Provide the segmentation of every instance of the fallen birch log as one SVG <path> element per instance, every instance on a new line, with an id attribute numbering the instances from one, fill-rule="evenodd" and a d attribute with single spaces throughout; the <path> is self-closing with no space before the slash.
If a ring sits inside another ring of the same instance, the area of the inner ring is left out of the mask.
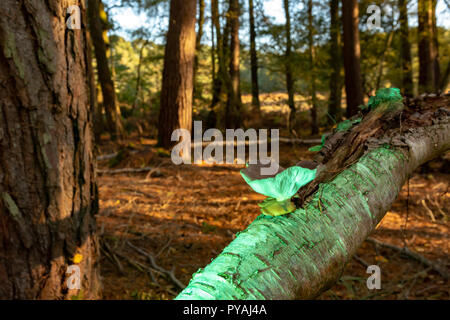
<path id="1" fill-rule="evenodd" d="M 178 295 L 177 299 L 307 299 L 315 297 L 335 283 L 339 278 L 347 261 L 352 258 L 358 248 L 374 229 L 392 205 L 406 180 L 416 168 L 450 149 L 450 112 L 444 108 L 429 108 L 414 110 L 398 108 L 398 106 L 387 105 L 365 115 L 361 122 L 345 132 L 337 132 L 325 143 L 324 150 L 318 157 L 325 168 L 317 178 L 310 183 L 310 187 L 300 191 L 304 198 L 300 206 L 292 213 L 275 217 L 261 215 L 243 231 L 207 266 L 194 274 L 188 286 Z M 342 152 L 333 145 L 336 141 L 343 147 Z M 448 107 L 450 100 L 447 96 L 443 104 Z M 334 148 L 331 156 L 326 153 Z M 333 139 L 337 134 L 342 136 Z"/>

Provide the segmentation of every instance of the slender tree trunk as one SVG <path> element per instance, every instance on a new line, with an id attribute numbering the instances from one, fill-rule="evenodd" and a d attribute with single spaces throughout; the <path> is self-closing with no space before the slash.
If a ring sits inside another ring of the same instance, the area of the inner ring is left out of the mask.
<path id="1" fill-rule="evenodd" d="M 294 94 L 294 83 L 292 65 L 292 51 L 291 28 L 291 22 L 290 15 L 289 0 L 283 0 L 286 21 L 285 25 L 286 39 L 285 64 L 286 85 L 288 96 L 288 105 L 290 109 L 290 113 L 288 127 L 288 131 L 291 132 L 296 111 L 295 109 Z"/>
<path id="2" fill-rule="evenodd" d="M 148 45 L 149 41 L 145 40 L 141 46 L 140 50 L 139 51 L 139 57 L 137 69 L 137 77 L 136 84 L 135 95 L 133 103 L 133 110 L 134 112 L 137 108 L 139 101 L 139 97 L 141 89 L 141 70 L 143 58 L 143 53 L 146 46 Z"/>
<path id="3" fill-rule="evenodd" d="M 342 167 L 340 173 L 329 173 L 333 178 L 322 183 L 295 212 L 275 217 L 261 215 L 236 237 L 209 265 L 195 273 L 188 286 L 178 295 L 177 299 L 201 300 L 224 299 L 230 300 L 243 299 L 253 300 L 258 299 L 277 300 L 314 298 L 334 284 L 340 277 L 346 264 L 352 257 L 360 245 L 375 228 L 394 202 L 402 186 L 418 166 L 450 150 L 450 116 L 437 118 L 430 109 L 421 114 L 428 124 L 423 127 L 410 127 L 402 132 L 397 121 L 402 109 L 397 104 L 383 104 L 365 116 L 360 124 L 350 129 L 344 139 L 344 149 L 339 148 L 342 144 L 337 143 L 338 150 L 333 153 L 321 172 L 327 172 L 345 148 L 351 164 Z M 369 137 L 375 132 L 379 132 L 386 141 L 402 141 L 403 146 L 387 145 L 382 142 L 378 145 L 371 145 L 372 149 L 354 159 L 351 152 L 354 147 L 366 149 Z M 394 136 L 382 129 L 388 120 L 390 125 L 397 126 Z M 339 141 L 343 131 L 334 134 L 326 141 Z M 448 98 L 440 105 L 450 102 Z"/>
<path id="4" fill-rule="evenodd" d="M 230 37 L 231 35 L 230 48 L 229 72 L 231 84 L 228 87 L 228 94 L 225 118 L 225 127 L 232 129 L 241 127 L 241 107 L 240 76 L 240 52 L 239 29 L 239 19 L 240 13 L 239 0 L 230 0 L 230 5 L 228 14 L 228 18 L 230 22 Z"/>
<path id="5" fill-rule="evenodd" d="M 434 89 L 436 93 L 439 92 L 440 86 L 440 80 L 441 76 L 439 60 L 439 50 L 438 35 L 438 31 L 436 19 L 436 12 L 437 0 L 432 0 L 432 16 L 431 14 L 432 20 L 431 19 L 432 26 L 432 30 L 433 34 L 432 38 L 433 50 L 433 54 L 432 58 L 434 66 Z"/>
<path id="6" fill-rule="evenodd" d="M 418 0 L 418 19 L 419 23 L 418 27 L 419 47 L 419 93 L 432 92 L 437 91 L 435 86 L 436 82 L 436 50 L 434 42 L 433 31 L 433 0 Z"/>
<path id="7" fill-rule="evenodd" d="M 207 124 L 208 128 L 216 128 L 217 117 L 214 109 L 221 100 L 221 95 L 225 82 L 226 69 L 225 65 L 224 56 L 224 39 L 222 35 L 220 20 L 219 5 L 218 0 L 211 0 L 211 6 L 212 34 L 214 34 L 214 29 L 216 32 L 215 36 L 216 38 L 216 46 L 218 66 L 218 72 L 213 72 L 213 79 L 212 98 L 210 106 L 210 111 L 208 115 Z M 215 70 L 215 63 L 213 59 L 213 67 Z M 214 57 L 214 50 L 212 54 Z"/>
<path id="8" fill-rule="evenodd" d="M 344 42 L 344 60 L 345 80 L 347 107 L 346 113 L 347 119 L 358 112 L 358 107 L 363 104 L 363 90 L 360 63 L 360 53 L 359 30 L 358 24 L 359 22 L 359 10 L 357 0 L 342 0 L 342 7 L 343 34 Z"/>
<path id="9" fill-rule="evenodd" d="M 103 126 L 102 113 L 99 107 L 97 98 L 97 87 L 93 68 L 92 49 L 92 44 L 89 31 L 86 31 L 87 47 L 86 46 L 87 67 L 88 77 L 90 92 L 90 104 L 91 108 L 90 112 L 92 113 L 93 117 L 93 130 L 96 143 L 99 143 L 101 139 L 101 134 L 103 131 Z"/>
<path id="10" fill-rule="evenodd" d="M 313 17 L 312 11 L 313 9 L 313 5 L 312 0 L 308 0 L 308 34 L 309 54 L 310 76 L 310 85 L 311 107 L 311 134 L 316 134 L 320 131 L 318 129 L 317 116 L 317 108 L 316 85 L 315 60 L 314 34 Z"/>
<path id="11" fill-rule="evenodd" d="M 341 61 L 342 57 L 341 50 L 340 24 L 339 15 L 339 0 L 330 0 L 330 43 L 330 65 L 332 69 L 329 86 L 330 88 L 330 95 L 328 109 L 329 116 L 328 121 L 329 124 L 340 122 L 342 114 L 341 113 L 341 109 L 342 89 L 343 83 L 341 75 L 342 65 Z"/>
<path id="12" fill-rule="evenodd" d="M 66 27 L 67 2 L 31 0 L 27 1 L 3 0 L 0 9 L 0 82 L 2 86 L 0 95 L 0 299 L 66 299 L 76 296 L 86 299 L 98 298 L 100 290 L 98 267 L 98 242 L 96 234 L 95 214 L 98 210 L 98 198 L 95 180 L 95 160 L 93 153 L 92 113 L 90 104 L 86 28 L 84 1 L 70 1 L 81 9 L 82 29 L 70 29 Z M 72 272 L 80 271 L 81 289 L 68 289 L 69 265 L 75 265 Z"/>
<path id="13" fill-rule="evenodd" d="M 391 47 L 391 46 L 393 39 L 396 26 L 395 27 L 394 21 L 392 21 L 391 30 L 387 33 L 385 41 L 382 52 L 381 53 L 381 57 L 379 58 L 377 79 L 376 77 L 375 91 L 379 91 L 378 90 L 381 86 L 383 75 L 384 67 L 384 63 L 387 55 Z"/>
<path id="14" fill-rule="evenodd" d="M 192 104 L 193 82 L 193 72 L 195 52 L 195 42 L 196 36 L 195 32 L 196 12 L 196 0 L 171 0 L 170 7 L 169 29 L 166 42 L 161 97 L 159 120 L 158 137 L 159 144 L 166 148 L 170 148 L 175 142 L 171 141 L 171 136 L 173 131 L 180 128 L 190 130 L 192 126 Z"/>
<path id="15" fill-rule="evenodd" d="M 197 79 L 197 75 L 199 64 L 199 57 L 201 50 L 201 41 L 203 34 L 203 28 L 205 20 L 204 15 L 205 17 L 205 0 L 199 0 L 199 14 L 197 22 L 198 28 L 196 39 L 195 51 L 195 55 L 193 75 L 194 78 L 193 83 L 193 100 L 194 102 L 196 98 L 201 98 L 201 91 L 198 87 L 198 84 L 196 83 Z"/>
<path id="16" fill-rule="evenodd" d="M 441 78 L 440 85 L 440 90 L 443 91 L 445 90 L 450 80 L 450 60 Z"/>
<path id="17" fill-rule="evenodd" d="M 409 39 L 409 27 L 407 9 L 408 0 L 399 0 L 398 4 L 400 16 L 399 15 L 400 23 L 400 38 L 401 44 L 400 49 L 402 61 L 402 82 L 403 92 L 406 97 L 413 97 L 413 83 L 412 68 L 411 47 Z"/>
<path id="18" fill-rule="evenodd" d="M 123 128 L 121 122 L 120 113 L 118 113 L 118 108 L 116 98 L 114 83 L 109 66 L 108 45 L 108 40 L 106 26 L 107 25 L 106 16 L 101 0 L 88 0 L 88 13 L 90 32 L 94 46 L 97 65 L 98 77 L 101 87 L 104 108 L 109 129 L 112 139 L 120 139 L 123 135 Z"/>
<path id="19" fill-rule="evenodd" d="M 251 81 L 252 101 L 252 105 L 256 108 L 258 113 L 260 113 L 259 87 L 258 80 L 258 60 L 256 46 L 256 33 L 255 24 L 254 9 L 254 5 L 253 0 L 249 0 L 248 4 L 249 6 L 249 11 L 250 33 L 250 51 L 251 73 Z"/>

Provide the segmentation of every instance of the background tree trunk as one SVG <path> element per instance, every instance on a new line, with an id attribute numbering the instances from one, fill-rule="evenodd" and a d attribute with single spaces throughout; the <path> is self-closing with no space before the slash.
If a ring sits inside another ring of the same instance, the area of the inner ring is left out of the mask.
<path id="1" fill-rule="evenodd" d="M 403 94 L 407 97 L 413 97 L 413 82 L 412 69 L 411 48 L 409 38 L 409 28 L 407 8 L 408 0 L 399 0 L 398 3 L 399 10 L 400 28 L 400 52 L 402 60 L 402 80 Z"/>
<path id="2" fill-rule="evenodd" d="M 239 23 L 240 11 L 239 0 L 230 0 L 230 5 L 228 14 L 228 18 L 230 22 L 230 64 L 229 71 L 231 84 L 228 87 L 228 95 L 225 118 L 225 127 L 231 129 L 241 127 L 241 106 L 240 75 L 240 51 L 239 28 Z"/>
<path id="3" fill-rule="evenodd" d="M 249 6 L 249 11 L 250 33 L 250 51 L 251 73 L 251 82 L 252 100 L 252 104 L 257 110 L 259 114 L 260 112 L 259 87 L 258 80 L 258 60 L 256 46 L 256 32 L 254 12 L 254 5 L 253 0 L 249 0 L 248 4 Z"/>
<path id="4" fill-rule="evenodd" d="M 286 85 L 288 96 L 288 105 L 290 109 L 290 114 L 289 118 L 288 129 L 289 133 L 291 132 L 296 111 L 295 109 L 294 94 L 294 83 L 292 67 L 292 49 L 291 26 L 289 0 L 283 0 L 284 5 L 285 17 L 286 21 L 285 25 L 286 39 L 285 64 Z"/>
<path id="5" fill-rule="evenodd" d="M 103 7 L 101 0 L 88 0 L 88 12 L 90 32 L 94 46 L 97 65 L 98 79 L 100 83 L 103 99 L 103 103 L 107 121 L 112 140 L 122 138 L 123 134 L 123 128 L 121 122 L 120 110 L 117 105 L 114 83 L 109 66 L 109 57 L 106 14 Z"/>
<path id="6" fill-rule="evenodd" d="M 316 86 L 315 53 L 314 43 L 314 39 L 313 12 L 312 14 L 313 5 L 312 0 L 308 0 L 308 34 L 309 54 L 310 76 L 310 85 L 311 107 L 311 134 L 316 134 L 319 132 L 317 120 L 317 107 Z"/>
<path id="7" fill-rule="evenodd" d="M 173 131 L 180 128 L 186 129 L 190 131 L 192 126 L 192 104 L 193 82 L 193 71 L 195 51 L 195 42 L 196 36 L 195 32 L 196 12 L 196 0 L 171 0 L 170 7 L 169 29 L 166 42 L 160 108 L 158 134 L 158 141 L 160 145 L 166 148 L 170 148 L 175 142 L 171 142 L 171 136 Z"/>
<path id="8" fill-rule="evenodd" d="M 149 44 L 149 40 L 145 40 L 142 44 L 140 49 L 139 52 L 139 57 L 137 69 L 136 87 L 135 92 L 135 96 L 133 100 L 133 104 L 132 108 L 133 112 L 137 109 L 139 102 L 140 98 L 141 86 L 141 78 L 142 80 L 141 72 L 143 59 L 143 55 L 145 47 Z"/>
<path id="9" fill-rule="evenodd" d="M 328 121 L 329 124 L 340 122 L 342 114 L 341 113 L 342 85 L 343 86 L 341 74 L 342 67 L 341 58 L 342 60 L 341 47 L 340 27 L 339 12 L 339 0 L 330 0 L 329 7 L 330 5 L 330 64 L 332 67 L 332 72 L 330 78 L 330 95 L 328 109 L 329 116 Z"/>
<path id="10" fill-rule="evenodd" d="M 432 19 L 431 21 L 432 25 L 432 29 L 433 35 L 432 34 L 433 41 L 432 39 L 433 49 L 433 54 L 432 58 L 434 66 L 434 89 L 436 93 L 439 92 L 440 84 L 440 79 L 441 75 L 440 73 L 439 52 L 438 31 L 436 19 L 436 12 L 437 0 L 432 0 L 432 16 L 431 14 Z"/>
<path id="11" fill-rule="evenodd" d="M 435 12 L 435 0 L 418 0 L 418 19 L 419 23 L 418 28 L 419 50 L 419 93 L 432 92 L 437 92 L 439 88 L 439 71 L 437 47 L 437 41 L 434 34 L 436 30 L 435 23 L 435 18 L 432 17 Z"/>
<path id="12" fill-rule="evenodd" d="M 90 100 L 91 112 L 93 116 L 93 130 L 96 143 L 99 143 L 101 140 L 101 134 L 103 131 L 103 118 L 101 108 L 99 108 L 98 99 L 97 86 L 96 82 L 93 68 L 92 49 L 92 43 L 89 31 L 86 31 L 87 47 L 86 45 L 87 68 L 89 85 L 90 89 Z"/>
<path id="13" fill-rule="evenodd" d="M 33 0 L 25 1 L 5 0 L 0 7 L 0 82 L 2 86 L 0 96 L 0 299 L 66 299 L 75 296 L 87 299 L 99 297 L 100 287 L 98 269 L 98 242 L 95 233 L 96 225 L 94 217 L 98 210 L 98 198 L 95 180 L 95 162 L 92 151 L 93 141 L 87 59 L 86 21 L 82 21 L 81 30 L 71 30 L 66 27 L 67 2 Z M 77 263 L 81 273 L 81 290 L 67 290 L 67 280 L 70 275 L 66 274 L 68 266 Z M 84 1 L 71 1 L 81 8 L 81 18 L 85 17 Z M 82 256 L 82 261 L 72 261 L 76 253 Z"/>
<path id="14" fill-rule="evenodd" d="M 347 119 L 358 112 L 358 107 L 364 103 L 362 81 L 360 65 L 360 53 L 359 30 L 359 12 L 357 0 L 342 0 L 342 12 L 344 47 L 344 59 L 345 81 L 346 96 L 347 106 L 346 113 Z"/>

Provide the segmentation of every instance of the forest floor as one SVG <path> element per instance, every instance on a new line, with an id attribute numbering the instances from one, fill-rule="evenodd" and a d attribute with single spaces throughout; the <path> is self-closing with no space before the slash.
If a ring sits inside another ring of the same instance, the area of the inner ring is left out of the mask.
<path id="1" fill-rule="evenodd" d="M 173 299 L 181 290 L 169 275 L 173 275 L 185 286 L 195 271 L 205 266 L 234 238 L 236 233 L 246 228 L 260 213 L 257 203 L 265 198 L 250 189 L 240 175 L 239 170 L 243 167 L 236 165 L 173 165 L 167 152 L 154 147 L 156 141 L 148 139 L 132 139 L 124 142 L 118 154 L 117 144 L 106 142 L 100 147 L 99 154 L 104 155 L 116 152 L 115 157 L 100 157 L 98 163 L 100 209 L 98 220 L 102 245 L 101 266 L 104 299 Z M 409 249 L 450 270 L 450 195 L 449 191 L 450 175 L 439 159 L 417 170 L 403 188 L 397 200 L 370 237 L 402 248 L 405 243 Z M 340 280 L 329 290 L 320 295 L 318 299 L 450 299 L 450 284 L 434 269 L 391 249 L 366 241 L 358 250 L 354 258 L 348 263 Z M 313 155 L 306 145 L 295 145 L 281 144 L 280 149 L 281 165 L 285 167 L 296 164 L 300 159 L 311 159 Z M 381 290 L 369 290 L 365 284 L 370 274 L 366 273 L 367 265 L 379 265 L 381 269 Z M 113 171 L 122 168 L 146 168 L 143 172 L 120 173 Z M 153 264 L 145 253 L 150 253 L 157 267 L 149 268 Z"/>

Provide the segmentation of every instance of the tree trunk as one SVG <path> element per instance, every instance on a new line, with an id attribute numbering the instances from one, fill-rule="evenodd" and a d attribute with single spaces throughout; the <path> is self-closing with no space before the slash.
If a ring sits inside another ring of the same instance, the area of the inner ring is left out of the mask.
<path id="1" fill-rule="evenodd" d="M 403 94 L 407 97 L 413 97 L 413 83 L 412 68 L 411 47 L 409 39 L 409 27 L 407 10 L 407 6 L 408 0 L 399 0 L 398 4 L 400 16 L 399 15 L 400 23 L 400 37 L 401 45 L 400 49 L 402 61 L 402 80 Z"/>
<path id="2" fill-rule="evenodd" d="M 292 67 L 292 49 L 291 28 L 290 11 L 289 4 L 289 0 L 283 0 L 284 5 L 285 17 L 286 21 L 285 25 L 286 39 L 285 64 L 286 85 L 288 96 L 288 105 L 290 109 L 288 128 L 289 134 L 292 129 L 293 121 L 295 118 L 296 109 L 295 111 L 294 92 L 294 83 Z"/>
<path id="3" fill-rule="evenodd" d="M 328 107 L 329 118 L 328 121 L 329 124 L 340 122 L 342 114 L 341 113 L 342 84 L 341 71 L 342 67 L 341 58 L 341 47 L 339 13 L 339 0 L 330 0 L 330 64 L 332 70 L 330 78 L 330 95 Z"/>
<path id="4" fill-rule="evenodd" d="M 448 113 L 434 107 L 421 109 L 421 121 L 414 120 L 412 116 L 416 110 L 402 110 L 401 102 L 384 104 L 365 116 L 360 123 L 344 133 L 339 131 L 328 139 L 336 142 L 335 136 L 345 135 L 344 142 L 359 141 L 361 147 L 370 147 L 366 152 L 349 166 L 344 167 L 329 180 L 323 181 L 320 186 L 295 212 L 275 217 L 261 215 L 213 260 L 209 265 L 195 273 L 188 286 L 178 295 L 177 299 L 313 299 L 334 284 L 342 273 L 346 263 L 354 254 L 359 246 L 374 229 L 395 200 L 403 184 L 417 167 L 450 149 L 450 118 Z M 328 171 L 328 164 L 341 156 L 343 152 L 339 148 L 324 166 L 323 171 Z M 370 138 L 372 129 L 381 134 L 374 140 Z M 445 102 L 439 101 L 436 106 L 449 104 L 450 97 Z M 399 121 L 401 112 L 403 120 L 408 119 L 408 124 Z M 344 152 L 351 160 L 352 154 L 347 152 L 350 148 Z"/>
<path id="5" fill-rule="evenodd" d="M 318 129 L 317 116 L 317 108 L 316 85 L 315 60 L 315 52 L 313 34 L 314 36 L 313 16 L 312 12 L 313 6 L 312 0 L 308 0 L 308 36 L 309 54 L 310 76 L 310 84 L 311 106 L 311 134 L 316 134 L 320 131 Z"/>
<path id="6" fill-rule="evenodd" d="M 439 71 L 437 47 L 437 39 L 434 34 L 436 32 L 434 12 L 435 13 L 435 0 L 418 0 L 418 19 L 419 23 L 418 27 L 419 49 L 419 93 L 433 92 L 437 92 L 439 88 Z"/>
<path id="7" fill-rule="evenodd" d="M 81 7 L 82 29 L 70 29 L 66 27 L 66 2 L 32 0 L 26 1 L 4 0 L 0 8 L 0 82 L 2 86 L 0 96 L 0 299 L 67 299 L 75 296 L 87 299 L 99 298 L 100 286 L 98 268 L 98 245 L 95 218 L 98 208 L 98 197 L 95 179 L 95 159 L 93 155 L 93 139 L 87 59 L 87 45 L 84 1 L 74 1 L 70 3 Z M 81 278 L 81 289 L 68 289 L 69 265 L 78 265 Z"/>
<path id="8" fill-rule="evenodd" d="M 196 12 L 196 0 L 171 0 L 170 7 L 169 29 L 167 35 L 164 63 L 159 120 L 158 137 L 158 141 L 161 146 L 167 148 L 172 147 L 175 142 L 170 140 L 173 131 L 180 128 L 190 130 L 192 126 L 192 104 L 193 82 L 193 71 L 195 51 L 195 42 L 196 36 L 195 32 Z"/>
<path id="9" fill-rule="evenodd" d="M 120 139 L 123 134 L 123 128 L 121 122 L 120 113 L 118 113 L 118 109 L 113 79 L 112 78 L 108 60 L 108 40 L 106 27 L 107 23 L 106 16 L 101 0 L 88 0 L 88 13 L 90 32 L 94 46 L 97 65 L 98 78 L 100 83 L 103 99 L 103 103 L 109 129 L 112 139 Z"/>
<path id="10" fill-rule="evenodd" d="M 248 4 L 249 6 L 249 11 L 250 33 L 250 52 L 251 74 L 251 81 L 252 101 L 252 105 L 256 108 L 258 113 L 260 113 L 259 87 L 258 80 L 258 62 L 256 46 L 256 35 L 255 24 L 254 9 L 254 5 L 253 0 L 249 0 Z"/>
<path id="11" fill-rule="evenodd" d="M 199 15 L 197 23 L 198 27 L 197 36 L 196 35 L 195 56 L 194 63 L 193 78 L 194 76 L 193 85 L 193 100 L 194 102 L 196 98 L 198 98 L 202 96 L 201 91 L 198 87 L 198 84 L 196 83 L 197 77 L 197 73 L 199 65 L 199 57 L 201 50 L 201 41 L 203 34 L 203 27 L 205 20 L 204 16 L 205 10 L 205 1 L 203 0 L 199 0 Z"/>
<path id="12" fill-rule="evenodd" d="M 358 107 L 364 103 L 363 94 L 362 79 L 360 65 L 360 53 L 359 30 L 359 10 L 357 0 L 342 0 L 342 11 L 344 50 L 345 87 L 346 91 L 347 108 L 346 113 L 347 118 L 349 118 L 358 112 Z"/>
<path id="13" fill-rule="evenodd" d="M 229 129 L 240 128 L 241 124 L 241 106 L 240 75 L 240 52 L 239 29 L 239 21 L 240 13 L 239 0 L 230 0 L 230 5 L 228 14 L 228 18 L 230 22 L 230 33 L 231 37 L 230 46 L 230 65 L 229 70 L 231 85 L 228 86 L 228 94 L 225 118 L 225 126 Z"/>

